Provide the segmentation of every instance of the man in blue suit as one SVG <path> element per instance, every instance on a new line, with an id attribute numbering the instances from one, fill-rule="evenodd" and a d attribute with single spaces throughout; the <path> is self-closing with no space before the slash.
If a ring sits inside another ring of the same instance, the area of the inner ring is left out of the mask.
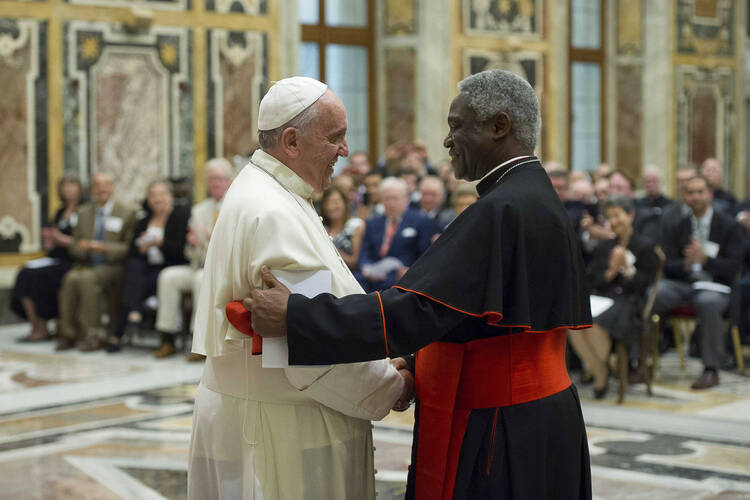
<path id="1" fill-rule="evenodd" d="M 385 178 L 380 185 L 380 200 L 384 207 L 384 214 L 373 216 L 367 222 L 359 259 L 359 263 L 362 274 L 361 285 L 368 292 L 389 288 L 397 281 L 420 255 L 429 247 L 438 231 L 433 221 L 428 217 L 413 209 L 407 210 L 409 201 L 408 190 L 405 180 L 396 178 Z"/>

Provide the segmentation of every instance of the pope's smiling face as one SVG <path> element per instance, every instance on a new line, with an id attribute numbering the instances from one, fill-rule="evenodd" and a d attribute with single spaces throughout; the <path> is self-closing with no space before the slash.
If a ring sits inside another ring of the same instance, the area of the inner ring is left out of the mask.
<path id="1" fill-rule="evenodd" d="M 339 98 L 328 89 L 316 102 L 317 110 L 317 115 L 309 125 L 306 130 L 299 135 L 299 159 L 305 175 L 300 175 L 317 191 L 323 191 L 330 185 L 333 168 L 339 157 L 348 157 L 349 149 L 345 137 L 347 129 L 347 122 L 346 111 L 343 104 Z"/>

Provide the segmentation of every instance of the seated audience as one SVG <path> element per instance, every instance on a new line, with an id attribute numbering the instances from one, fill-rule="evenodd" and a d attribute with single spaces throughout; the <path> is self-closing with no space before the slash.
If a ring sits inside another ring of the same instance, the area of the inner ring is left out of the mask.
<path id="1" fill-rule="evenodd" d="M 334 184 L 324 191 L 321 202 L 321 211 L 322 221 L 343 260 L 352 271 L 357 271 L 360 250 L 364 233 L 364 221 L 357 217 L 349 217 L 347 196 L 343 189 Z"/>
<path id="2" fill-rule="evenodd" d="M 712 204 L 716 209 L 734 217 L 736 210 L 737 201 L 733 194 L 723 188 L 723 172 L 721 164 L 717 158 L 708 158 L 702 163 L 700 171 L 701 175 L 706 178 L 713 197 Z"/>
<path id="3" fill-rule="evenodd" d="M 615 301 L 612 306 L 593 319 L 594 327 L 585 331 L 569 331 L 569 338 L 572 346 L 594 378 L 594 394 L 597 399 L 603 398 L 607 391 L 608 370 L 607 366 L 612 340 L 632 345 L 637 342 L 643 327 L 641 314 L 645 303 L 648 288 L 652 283 L 658 264 L 653 244 L 632 231 L 635 212 L 632 199 L 622 195 L 614 195 L 604 202 L 604 211 L 614 234 L 615 238 L 601 242 L 596 248 L 587 269 L 587 279 L 593 294 L 611 298 Z"/>
<path id="4" fill-rule="evenodd" d="M 384 214 L 375 216 L 367 220 L 359 262 L 360 269 L 364 278 L 363 287 L 369 292 L 391 287 L 429 246 L 437 230 L 432 220 L 415 210 L 408 210 L 408 190 L 405 180 L 396 178 L 387 178 L 382 181 L 380 188 L 380 199 L 384 207 Z"/>
<path id="5" fill-rule="evenodd" d="M 145 216 L 137 221 L 134 231 L 134 235 L 128 251 L 123 306 L 118 322 L 118 326 L 115 337 L 111 338 L 107 350 L 111 352 L 119 350 L 120 341 L 127 325 L 138 327 L 142 322 L 144 301 L 156 293 L 158 275 L 165 267 L 186 264 L 184 253 L 190 211 L 185 207 L 174 207 L 171 184 L 167 181 L 155 181 L 149 185 L 146 198 L 148 210 Z"/>
<path id="6" fill-rule="evenodd" d="M 452 209 L 445 206 L 446 197 L 445 188 L 439 177 L 435 176 L 427 176 L 422 179 L 419 185 L 420 198 L 419 207 L 422 213 L 434 221 L 440 233 L 455 219 L 456 214 Z"/>
<path id="7" fill-rule="evenodd" d="M 65 176 L 58 182 L 57 193 L 63 205 L 55 214 L 53 225 L 42 230 L 44 248 L 47 253 L 46 258 L 33 261 L 20 270 L 16 278 L 11 297 L 11 310 L 31 323 L 31 332 L 21 341 L 43 341 L 50 338 L 47 326 L 47 320 L 58 317 L 58 293 L 64 276 L 72 265 L 68 249 L 73 241 L 72 234 L 78 219 L 77 211 L 82 195 L 82 185 L 76 177 Z"/>
<path id="8" fill-rule="evenodd" d="M 664 278 L 659 282 L 654 311 L 665 319 L 671 310 L 679 306 L 686 305 L 694 307 L 699 320 L 697 331 L 705 372 L 692 383 L 692 389 L 704 389 L 717 385 L 719 381 L 718 370 L 725 358 L 725 328 L 722 317 L 729 304 L 729 287 L 733 286 L 740 271 L 743 251 L 741 228 L 734 219 L 711 207 L 711 191 L 707 180 L 701 176 L 696 176 L 687 181 L 685 189 L 685 201 L 691 212 L 675 225 L 664 225 L 664 251 L 667 258 L 664 269 Z M 716 284 L 725 286 L 725 290 L 718 290 Z"/>
<path id="9" fill-rule="evenodd" d="M 359 205 L 359 187 L 354 178 L 347 174 L 340 174 L 333 178 L 333 183 L 342 189 L 342 191 L 346 194 L 347 200 L 349 200 L 347 208 L 348 214 L 356 215 Z"/>
<path id="10" fill-rule="evenodd" d="M 192 207 L 184 252 L 189 264 L 167 266 L 159 273 L 157 281 L 157 296 L 158 306 L 155 326 L 161 337 L 161 345 L 154 355 L 158 358 L 164 358 L 176 353 L 175 338 L 182 328 L 182 294 L 191 292 L 194 305 L 199 295 L 205 260 L 212 231 L 220 210 L 223 199 L 234 178 L 235 170 L 230 162 L 223 158 L 213 158 L 206 163 L 206 184 L 209 196 Z M 199 361 L 205 359 L 201 354 L 190 353 L 187 357 L 188 361 Z M 194 309 L 191 318 L 191 325 L 187 325 L 191 329 L 195 314 Z"/>
<path id="11" fill-rule="evenodd" d="M 110 307 L 118 303 L 122 276 L 122 265 L 127 255 L 128 245 L 132 238 L 136 218 L 133 210 L 113 200 L 114 184 L 111 176 L 106 173 L 95 173 L 92 178 L 91 196 L 92 202 L 79 207 L 77 224 L 73 230 L 73 242 L 69 248 L 75 266 L 64 276 L 59 294 L 59 313 L 57 350 L 72 349 L 78 341 L 80 350 L 89 351 L 103 348 L 107 336 L 102 326 L 101 294 L 106 291 Z M 110 309 L 110 332 L 114 333 L 115 317 Z"/>
<path id="12" fill-rule="evenodd" d="M 372 171 L 372 167 L 367 154 L 361 151 L 357 151 L 349 155 L 348 160 L 349 160 L 347 166 L 341 171 L 339 175 L 343 174 L 351 176 L 357 184 L 361 183 L 365 175 Z"/>
<path id="13" fill-rule="evenodd" d="M 623 173 L 615 170 L 609 177 L 609 191 L 608 189 L 609 196 L 620 195 L 633 199 L 634 197 L 633 183 L 629 177 Z"/>
<path id="14" fill-rule="evenodd" d="M 688 181 L 697 175 L 697 168 L 690 166 L 679 168 L 676 174 L 676 189 L 679 197 L 670 205 L 665 208 L 661 216 L 661 225 L 660 238 L 656 241 L 664 247 L 664 227 L 677 227 L 682 219 L 688 217 L 691 212 L 690 208 L 686 203 L 686 190 Z"/>

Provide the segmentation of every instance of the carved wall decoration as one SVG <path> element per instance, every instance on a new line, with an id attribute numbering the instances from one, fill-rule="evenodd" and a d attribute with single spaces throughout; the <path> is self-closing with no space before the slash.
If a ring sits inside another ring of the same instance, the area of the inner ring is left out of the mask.
<path id="1" fill-rule="evenodd" d="M 387 144 L 392 144 L 398 141 L 411 142 L 415 140 L 416 116 L 416 63 L 417 57 L 415 47 L 390 47 L 385 50 L 385 66 L 386 88 L 386 112 L 385 121 L 387 125 L 386 130 Z"/>
<path id="2" fill-rule="evenodd" d="M 45 61 L 47 22 L 25 19 L 0 19 L 0 105 L 0 124 L 3 138 L 0 150 L 0 184 L 2 191 L 0 204 L 0 253 L 32 252 L 40 250 L 40 230 L 46 210 L 47 178 L 47 75 Z"/>
<path id="3" fill-rule="evenodd" d="M 266 36 L 259 32 L 239 32 L 224 30 L 209 30 L 207 38 L 208 48 L 208 110 L 207 114 L 208 126 L 208 157 L 224 156 L 231 159 L 234 155 L 245 156 L 257 147 L 257 119 L 259 103 L 268 85 Z"/>
<path id="4" fill-rule="evenodd" d="M 676 12 L 677 20 L 677 52 L 685 54 L 730 56 L 734 53 L 735 41 L 733 23 L 736 12 L 735 2 L 731 0 L 678 0 Z"/>
<path id="5" fill-rule="evenodd" d="M 727 67 L 709 69 L 690 66 L 677 66 L 676 71 L 677 117 L 677 165 L 699 165 L 708 157 L 716 157 L 721 161 L 727 175 L 734 160 L 735 126 L 734 69 Z"/>
<path id="6" fill-rule="evenodd" d="M 616 161 L 617 169 L 622 171 L 629 175 L 631 179 L 641 179 L 641 174 L 643 111 L 642 66 L 638 64 L 625 65 L 620 63 L 617 68 L 616 80 L 617 98 L 615 119 L 616 141 Z"/>
<path id="7" fill-rule="evenodd" d="M 193 117 L 191 32 L 185 28 L 152 27 L 148 32 L 136 35 L 124 33 L 117 24 L 74 22 L 64 24 L 65 52 L 64 77 L 65 168 L 87 182 L 92 172 L 99 170 L 111 173 L 119 185 L 129 188 L 116 191 L 117 200 L 135 204 L 143 197 L 148 183 L 158 177 L 191 175 L 193 170 Z"/>
<path id="8" fill-rule="evenodd" d="M 643 50 L 643 30 L 644 12 L 642 0 L 617 0 L 617 50 L 619 55 L 640 55 Z"/>
<path id="9" fill-rule="evenodd" d="M 535 90 L 541 99 L 543 82 L 542 67 L 542 54 L 534 52 L 505 52 L 475 49 L 464 50 L 463 77 L 491 69 L 500 69 L 512 72 L 526 79 Z"/>
<path id="10" fill-rule="evenodd" d="M 464 33 L 468 35 L 492 35 L 501 36 L 514 35 L 537 38 L 541 36 L 542 30 L 542 16 L 543 0 L 462 0 L 462 10 L 464 26 Z"/>
<path id="11" fill-rule="evenodd" d="M 396 35 L 413 34 L 417 33 L 417 0 L 386 0 L 385 5 L 385 16 L 384 29 L 386 35 Z"/>
<path id="12" fill-rule="evenodd" d="M 263 14 L 267 14 L 267 4 L 268 0 L 197 0 L 200 1 L 205 1 L 205 10 L 209 12 L 232 13 L 238 13 L 254 15 Z"/>
<path id="13" fill-rule="evenodd" d="M 77 5 L 83 5 L 126 8 L 139 7 L 149 9 L 181 11 L 186 11 L 191 9 L 193 0 L 63 0 L 66 2 Z"/>

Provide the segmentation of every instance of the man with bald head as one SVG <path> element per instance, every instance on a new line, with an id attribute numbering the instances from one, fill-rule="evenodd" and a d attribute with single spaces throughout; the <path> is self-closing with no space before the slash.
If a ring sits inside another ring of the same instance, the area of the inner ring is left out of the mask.
<path id="1" fill-rule="evenodd" d="M 204 374 L 196 395 L 188 474 L 188 499 L 375 499 L 371 419 L 382 419 L 399 399 L 410 399 L 413 377 L 406 371 L 400 373 L 386 359 L 335 366 L 264 368 L 263 358 L 269 353 L 249 329 L 245 329 L 225 307 L 228 302 L 244 298 L 253 287 L 261 286 L 260 265 L 267 264 L 273 271 L 312 280 L 316 271 L 334 295 L 359 294 L 362 290 L 337 251 L 312 204 L 313 193 L 328 188 L 337 158 L 348 156 L 346 109 L 340 99 L 322 83 L 309 78 L 291 77 L 275 83 L 261 101 L 258 120 L 260 146 L 226 192 L 209 244 L 197 306 L 192 351 L 207 356 Z"/>
<path id="2" fill-rule="evenodd" d="M 104 347 L 107 336 L 101 325 L 101 294 L 106 291 L 108 302 L 113 306 L 119 302 L 119 291 L 122 278 L 123 266 L 135 225 L 135 211 L 113 200 L 114 182 L 109 174 L 100 172 L 93 175 L 91 189 L 92 201 L 82 206 L 78 211 L 78 223 L 73 233 L 74 242 L 70 248 L 71 255 L 75 262 L 75 267 L 64 276 L 59 295 L 60 309 L 57 350 L 72 349 L 77 343 L 81 351 L 97 350 Z M 110 318 L 110 337 L 114 334 L 114 316 Z"/>
<path id="3" fill-rule="evenodd" d="M 712 194 L 713 199 L 712 203 L 715 208 L 730 216 L 734 216 L 736 210 L 737 200 L 734 195 L 723 187 L 723 172 L 721 162 L 715 158 L 707 158 L 701 165 L 700 173 L 708 181 Z"/>

